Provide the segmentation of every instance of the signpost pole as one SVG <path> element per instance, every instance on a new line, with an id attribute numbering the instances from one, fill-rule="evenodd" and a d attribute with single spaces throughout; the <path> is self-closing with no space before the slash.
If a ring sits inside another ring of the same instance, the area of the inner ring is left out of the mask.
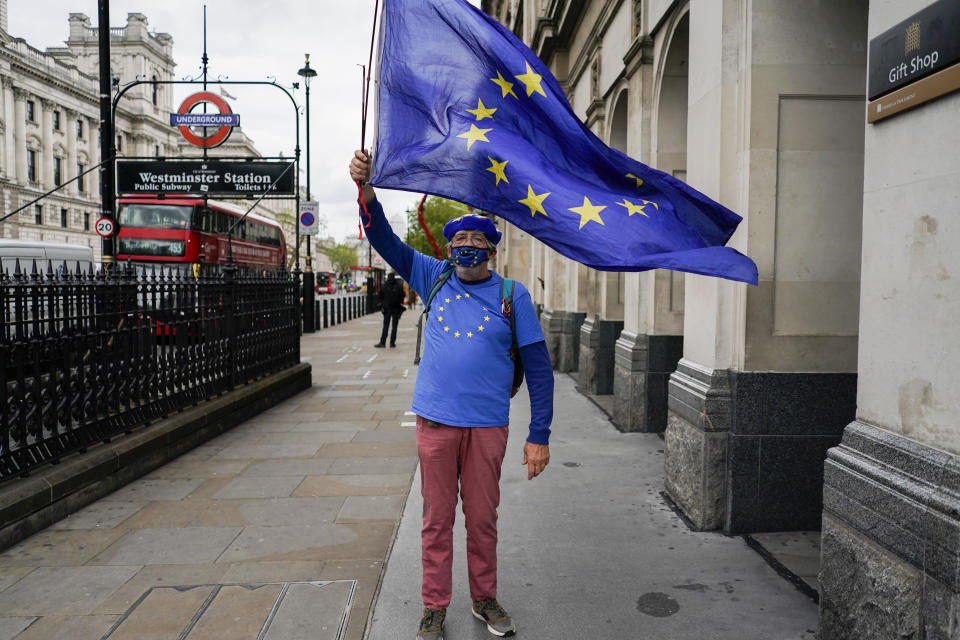
<path id="1" fill-rule="evenodd" d="M 304 324 L 304 333 L 311 333 L 315 331 L 315 316 L 314 311 L 315 289 L 315 279 L 312 267 L 311 246 L 311 236 L 307 234 L 306 245 L 307 254 L 305 272 L 303 278 Z M 310 80 L 317 75 L 317 71 L 310 67 L 309 54 L 305 54 L 305 66 L 298 70 L 298 75 L 304 78 L 304 82 L 306 95 L 305 100 L 306 138 L 306 193 L 308 201 L 312 201 L 311 187 L 310 162 L 311 158 L 310 145 L 311 141 L 310 134 Z"/>
<path id="2" fill-rule="evenodd" d="M 112 220 L 114 216 L 115 202 L 114 193 L 115 171 L 114 158 L 116 154 L 114 130 L 111 108 L 111 90 L 112 82 L 110 45 L 109 0 L 98 0 L 99 28 L 98 32 L 99 44 L 99 85 L 101 172 L 101 218 Z M 113 234 L 101 238 L 101 260 L 105 270 L 109 270 L 114 260 L 115 252 Z"/>

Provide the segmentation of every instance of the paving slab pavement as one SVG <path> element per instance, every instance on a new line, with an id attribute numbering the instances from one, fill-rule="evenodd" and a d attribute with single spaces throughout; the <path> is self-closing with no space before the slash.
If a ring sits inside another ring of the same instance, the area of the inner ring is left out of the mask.
<path id="1" fill-rule="evenodd" d="M 301 354 L 312 366 L 314 386 L 0 553 L 0 640 L 102 640 L 172 638 L 249 640 L 300 639 L 360 640 L 364 634 L 372 602 L 416 466 L 415 434 L 407 414 L 416 369 L 412 366 L 415 312 L 403 318 L 396 349 L 373 349 L 382 325 L 379 313 L 303 337 Z"/>

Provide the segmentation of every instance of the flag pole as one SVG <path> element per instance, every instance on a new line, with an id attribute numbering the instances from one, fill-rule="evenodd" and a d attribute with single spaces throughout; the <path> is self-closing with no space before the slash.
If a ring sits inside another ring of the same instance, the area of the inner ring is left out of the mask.
<path id="1" fill-rule="evenodd" d="M 368 63 L 364 71 L 365 76 L 364 81 L 365 86 L 363 91 L 362 104 L 361 148 L 363 150 L 365 143 L 365 135 L 370 79 L 372 72 L 372 61 L 376 30 L 377 17 L 379 9 L 379 0 L 375 0 L 375 4 L 373 22 L 371 32 L 371 38 L 368 59 Z"/>

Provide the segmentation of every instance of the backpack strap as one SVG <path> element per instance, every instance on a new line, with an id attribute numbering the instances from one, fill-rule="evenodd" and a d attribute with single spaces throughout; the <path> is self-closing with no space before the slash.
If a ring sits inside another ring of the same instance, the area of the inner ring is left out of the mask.
<path id="1" fill-rule="evenodd" d="M 417 331 L 417 338 L 414 364 L 418 365 L 420 361 L 420 351 L 421 347 L 423 323 L 424 319 L 429 313 L 432 301 L 437 294 L 454 272 L 455 267 L 452 263 L 447 262 L 443 270 L 437 277 L 432 285 L 427 297 L 424 302 L 424 308 L 418 320 Z"/>
<path id="2" fill-rule="evenodd" d="M 518 391 L 523 381 L 524 374 L 516 334 L 516 324 L 513 306 L 513 300 L 514 280 L 504 277 L 501 281 L 500 295 L 501 299 L 501 310 L 504 316 L 509 318 L 511 333 L 511 345 L 509 353 L 510 357 L 514 364 L 514 372 L 511 391 L 511 397 L 514 397 Z"/>

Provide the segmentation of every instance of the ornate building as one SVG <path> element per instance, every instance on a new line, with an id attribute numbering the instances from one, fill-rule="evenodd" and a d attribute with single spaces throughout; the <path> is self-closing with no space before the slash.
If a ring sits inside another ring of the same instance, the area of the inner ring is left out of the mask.
<path id="1" fill-rule="evenodd" d="M 0 15 L 0 184 L 0 208 L 7 213 L 94 167 L 100 160 L 99 125 L 98 30 L 83 13 L 69 15 L 69 36 L 64 45 L 41 51 L 7 32 L 6 1 L 2 0 Z M 89 245 L 99 260 L 100 242 L 92 227 L 100 215 L 100 172 L 94 171 L 0 224 L 0 237 Z M 115 130 L 118 156 L 160 157 L 199 156 L 201 150 L 187 143 L 169 123 L 169 114 L 174 111 L 173 86 L 144 84 L 130 89 L 118 103 Z M 125 27 L 111 28 L 111 66 L 115 88 L 137 79 L 174 80 L 173 38 L 168 34 L 149 31 L 147 17 L 139 13 L 129 13 Z M 211 156 L 260 157 L 254 143 L 238 128 L 225 145 L 211 151 Z M 258 207 L 258 213 L 284 221 L 289 243 L 293 243 L 293 201 L 282 200 L 264 201 Z"/>
<path id="2" fill-rule="evenodd" d="M 807 3 L 790 0 L 483 0 L 482 7 L 528 44 L 560 81 L 576 114 L 607 144 L 685 181 L 745 218 L 729 244 L 753 258 L 759 269 L 759 287 L 670 271 L 619 274 L 597 272 L 563 258 L 523 232 L 506 225 L 497 269 L 526 281 L 543 308 L 542 322 L 556 369 L 575 372 L 582 392 L 608 399 L 613 421 L 621 430 L 665 433 L 664 485 L 667 493 L 697 529 L 734 533 L 822 529 L 819 638 L 960 638 L 960 412 L 960 332 L 957 328 L 960 254 L 946 249 L 960 243 L 960 230 L 952 214 L 960 197 L 960 94 L 955 91 L 883 120 L 873 117 L 920 95 L 919 89 L 883 104 L 867 102 L 867 85 L 909 70 L 913 55 L 925 65 L 939 57 L 946 73 L 958 78 L 960 51 L 937 34 L 956 33 L 956 2 L 855 0 Z"/>

